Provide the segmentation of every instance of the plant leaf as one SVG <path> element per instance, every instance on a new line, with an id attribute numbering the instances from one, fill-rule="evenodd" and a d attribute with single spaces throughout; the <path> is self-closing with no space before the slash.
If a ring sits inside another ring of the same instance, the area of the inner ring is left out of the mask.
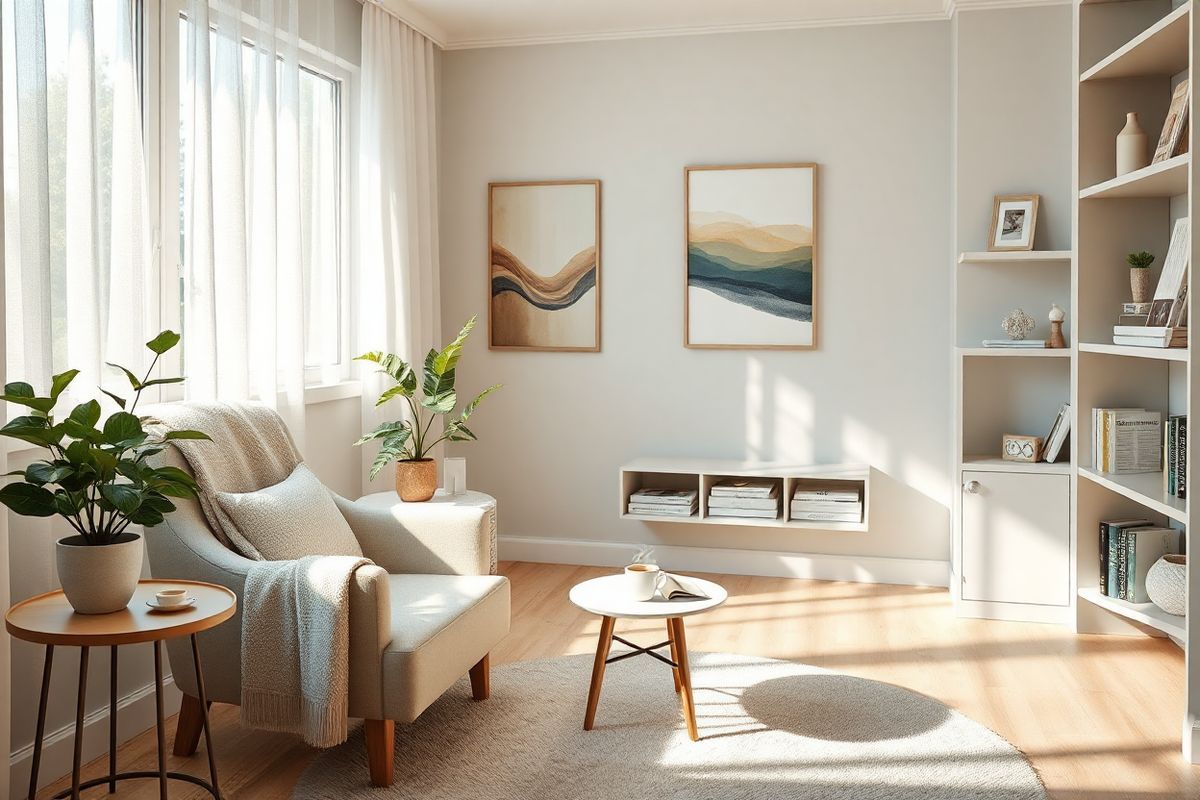
<path id="1" fill-rule="evenodd" d="M 406 426 L 384 439 L 379 451 L 374 460 L 370 470 L 370 478 L 374 479 L 383 468 L 396 459 L 400 458 L 411 435 L 411 430 Z"/>
<path id="2" fill-rule="evenodd" d="M 461 420 L 454 420 L 447 426 L 446 433 L 448 439 L 453 442 L 474 441 L 478 438 Z"/>
<path id="3" fill-rule="evenodd" d="M 32 416 L 20 416 L 12 419 L 0 429 L 0 435 L 21 440 L 43 447 L 48 447 L 53 444 L 57 444 L 62 439 L 62 430 L 58 428 L 50 428 L 47 418 Z"/>
<path id="4" fill-rule="evenodd" d="M 44 488 L 27 483 L 9 483 L 0 490 L 0 502 L 14 512 L 22 516 L 41 517 L 47 517 L 55 515 L 57 511 L 53 494 Z"/>
<path id="5" fill-rule="evenodd" d="M 454 410 L 457 403 L 457 393 L 452 389 L 431 397 L 422 398 L 421 405 L 427 409 L 437 414 L 447 414 Z"/>
<path id="6" fill-rule="evenodd" d="M 393 399 L 398 396 L 411 397 L 415 389 L 415 374 L 410 371 L 409 374 L 412 378 L 412 387 L 402 383 L 394 386 L 384 391 L 376 402 L 376 408 Z"/>
<path id="7" fill-rule="evenodd" d="M 113 445 L 118 445 L 143 434 L 141 423 L 137 416 L 122 411 L 111 415 L 105 423 L 103 430 L 104 441 Z"/>
<path id="8" fill-rule="evenodd" d="M 50 396 L 52 400 L 56 400 L 79 373 L 79 370 L 72 369 L 54 376 L 53 375 Z"/>
<path id="9" fill-rule="evenodd" d="M 134 488 L 127 484 L 101 484 L 100 489 L 101 495 L 111 503 L 117 510 L 126 515 L 130 515 L 136 512 L 142 503 L 141 494 Z"/>
<path id="10" fill-rule="evenodd" d="M 181 335 L 170 330 L 164 330 L 153 339 L 146 343 L 146 347 L 156 354 L 161 355 L 167 352 L 177 345 L 181 339 Z"/>
<path id="11" fill-rule="evenodd" d="M 475 326 L 477 317 L 473 315 L 463 326 L 455 340 L 445 347 L 441 352 L 437 353 L 433 363 L 434 371 L 439 375 L 443 375 L 449 371 L 454 369 L 461 355 L 462 350 L 469 335 Z"/>
<path id="12" fill-rule="evenodd" d="M 161 385 L 183 383 L 186 379 L 183 377 L 175 377 L 171 378 L 160 378 L 147 381 L 141 384 L 141 388 L 146 388 Z"/>
<path id="13" fill-rule="evenodd" d="M 90 400 L 86 402 L 76 406 L 69 415 L 69 419 L 74 420 L 88 427 L 94 427 L 98 422 L 101 416 L 101 408 L 98 402 L 94 400 Z"/>
<path id="14" fill-rule="evenodd" d="M 101 388 L 100 391 L 107 396 L 116 402 L 119 407 L 123 410 L 126 408 L 126 400 L 113 393 Z"/>
<path id="15" fill-rule="evenodd" d="M 132 388 L 136 391 L 143 387 L 139 378 L 127 368 L 112 362 L 106 362 L 107 365 L 120 370 L 124 373 L 130 383 Z M 105 392 L 111 397 L 115 397 L 115 396 Z"/>
<path id="16" fill-rule="evenodd" d="M 15 404 L 32 408 L 45 414 L 52 410 L 55 404 L 55 399 L 37 397 L 31 385 L 25 382 L 6 383 L 4 395 L 0 395 L 0 399 Z"/>
<path id="17" fill-rule="evenodd" d="M 61 480 L 73 474 L 75 470 L 70 464 L 54 464 L 42 461 L 30 463 L 24 474 L 26 482 L 39 486 L 57 483 Z"/>
<path id="18" fill-rule="evenodd" d="M 176 440 L 206 440 L 211 441 L 211 437 L 203 432 L 192 430 L 174 430 L 164 434 L 163 441 Z"/>
<path id="19" fill-rule="evenodd" d="M 464 423 L 471 415 L 486 396 L 499 389 L 502 388 L 502 384 L 495 384 L 485 389 L 470 402 L 464 409 L 461 415 L 461 419 Z"/>
<path id="20" fill-rule="evenodd" d="M 388 422 L 380 425 L 370 432 L 366 434 L 354 443 L 354 446 L 360 446 L 368 442 L 395 434 L 401 430 L 409 427 L 409 422 Z"/>

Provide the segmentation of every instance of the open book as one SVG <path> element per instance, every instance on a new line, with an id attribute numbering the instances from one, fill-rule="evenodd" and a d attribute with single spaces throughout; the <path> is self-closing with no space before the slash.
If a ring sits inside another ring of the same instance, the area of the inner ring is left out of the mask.
<path id="1" fill-rule="evenodd" d="M 684 578 L 664 572 L 664 579 L 659 591 L 662 597 L 667 600 L 700 600 L 709 599 L 708 595 L 697 585 Z"/>

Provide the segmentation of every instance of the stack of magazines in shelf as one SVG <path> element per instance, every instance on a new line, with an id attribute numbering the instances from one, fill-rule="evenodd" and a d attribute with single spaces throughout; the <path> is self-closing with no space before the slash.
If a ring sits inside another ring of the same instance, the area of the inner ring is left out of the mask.
<path id="1" fill-rule="evenodd" d="M 694 489 L 652 489 L 644 488 L 636 491 L 630 495 L 628 509 L 630 514 L 647 515 L 656 515 L 672 517 L 689 517 L 695 515 L 698 509 L 698 491 Z"/>
<path id="2" fill-rule="evenodd" d="M 1164 555 L 1178 553 L 1180 549 L 1180 531 L 1169 528 L 1154 527 L 1145 519 L 1106 520 L 1099 523 L 1099 589 L 1103 595 L 1132 603 L 1146 603 L 1150 601 L 1145 589 L 1146 576 L 1151 566 Z"/>
<path id="3" fill-rule="evenodd" d="M 852 488 L 823 488 L 811 486 L 802 486 L 796 488 L 792 496 L 790 508 L 790 519 L 800 521 L 861 522 L 863 510 L 862 498 L 859 490 Z"/>
<path id="4" fill-rule="evenodd" d="M 1165 458 L 1164 479 L 1165 485 L 1164 492 L 1179 499 L 1186 499 L 1187 461 L 1187 415 L 1174 415 L 1169 417 L 1166 426 L 1164 453 Z"/>
<path id="5" fill-rule="evenodd" d="M 775 519 L 779 518 L 779 481 L 759 479 L 739 479 L 722 479 L 711 487 L 707 505 L 707 514 L 711 517 L 729 517 Z"/>
<path id="6" fill-rule="evenodd" d="M 1162 468 L 1162 448 L 1163 444 L 1161 414 L 1140 408 L 1118 408 L 1112 409 L 1098 408 L 1092 410 L 1094 467 L 1104 473 L 1117 474 L 1159 472 Z"/>
<path id="7" fill-rule="evenodd" d="M 1186 217 L 1176 221 L 1163 267 L 1153 297 L 1149 304 L 1132 303 L 1124 305 L 1119 322 L 1113 329 L 1113 343 L 1117 345 L 1164 348 L 1186 348 L 1188 344 L 1187 319 L 1188 270 L 1190 247 L 1190 222 Z"/>

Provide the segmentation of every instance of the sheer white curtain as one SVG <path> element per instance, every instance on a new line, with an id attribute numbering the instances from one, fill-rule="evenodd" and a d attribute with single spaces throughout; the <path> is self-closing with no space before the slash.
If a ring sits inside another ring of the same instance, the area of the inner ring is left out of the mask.
<path id="1" fill-rule="evenodd" d="M 434 45 L 428 38 L 368 1 L 362 11 L 361 84 L 359 106 L 358 212 L 359 282 L 356 340 L 357 352 L 380 349 L 394 352 L 418 363 L 440 340 L 440 314 L 438 253 Z M 366 431 L 399 412 L 395 403 L 378 411 L 373 404 L 382 387 L 380 376 L 364 370 L 363 426 Z M 386 481 L 385 472 L 377 480 Z"/>
<path id="2" fill-rule="evenodd" d="M 43 391 L 50 374 L 73 367 L 83 372 L 75 385 L 90 397 L 99 382 L 122 390 L 104 360 L 137 366 L 143 363 L 143 343 L 155 333 L 157 294 L 150 258 L 147 189 L 131 6 L 128 0 L 4 0 L 4 155 L 7 372 L 11 380 L 27 380 Z"/>
<path id="3" fill-rule="evenodd" d="M 181 89 L 181 138 L 185 141 L 183 166 L 184 360 L 189 398 L 255 399 L 277 408 L 299 444 L 303 447 L 305 370 L 303 229 L 307 223 L 301 212 L 299 15 L 298 0 L 244 0 L 240 2 L 193 0 L 188 5 L 184 84 Z"/>

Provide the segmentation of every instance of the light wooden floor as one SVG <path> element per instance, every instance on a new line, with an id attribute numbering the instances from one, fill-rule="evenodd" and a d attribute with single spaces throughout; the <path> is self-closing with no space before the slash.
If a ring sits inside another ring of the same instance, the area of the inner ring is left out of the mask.
<path id="1" fill-rule="evenodd" d="M 1200 767 L 1185 766 L 1180 757 L 1184 659 L 1179 649 L 1163 639 L 1077 636 L 1057 626 L 955 619 L 945 590 L 895 586 L 710 575 L 729 589 L 730 601 L 721 609 L 688 621 L 688 643 L 693 650 L 723 651 L 795 660 L 894 684 L 934 697 L 999 732 L 1028 755 L 1054 798 L 1101 800 L 1200 797 Z M 492 664 L 593 651 L 599 620 L 570 606 L 566 594 L 574 583 L 612 570 L 507 562 L 500 569 L 513 580 L 512 632 L 492 655 Z M 216 707 L 213 728 L 224 796 L 268 800 L 289 798 L 294 783 L 315 752 L 290 737 L 241 729 L 232 707 Z M 120 752 L 121 769 L 156 769 L 153 731 L 124 744 Z M 114 797 L 156 799 L 156 781 L 130 781 Z M 661 623 L 623 622 L 617 632 L 659 641 Z M 205 773 L 204 748 L 193 759 L 169 759 L 169 768 Z M 177 782 L 170 789 L 173 800 L 208 796 Z M 103 760 L 86 768 L 84 778 L 103 774 Z M 63 779 L 41 795 L 47 797 L 70 783 Z M 577 699 L 582 719 L 586 686 Z M 107 796 L 101 786 L 84 797 Z"/>

